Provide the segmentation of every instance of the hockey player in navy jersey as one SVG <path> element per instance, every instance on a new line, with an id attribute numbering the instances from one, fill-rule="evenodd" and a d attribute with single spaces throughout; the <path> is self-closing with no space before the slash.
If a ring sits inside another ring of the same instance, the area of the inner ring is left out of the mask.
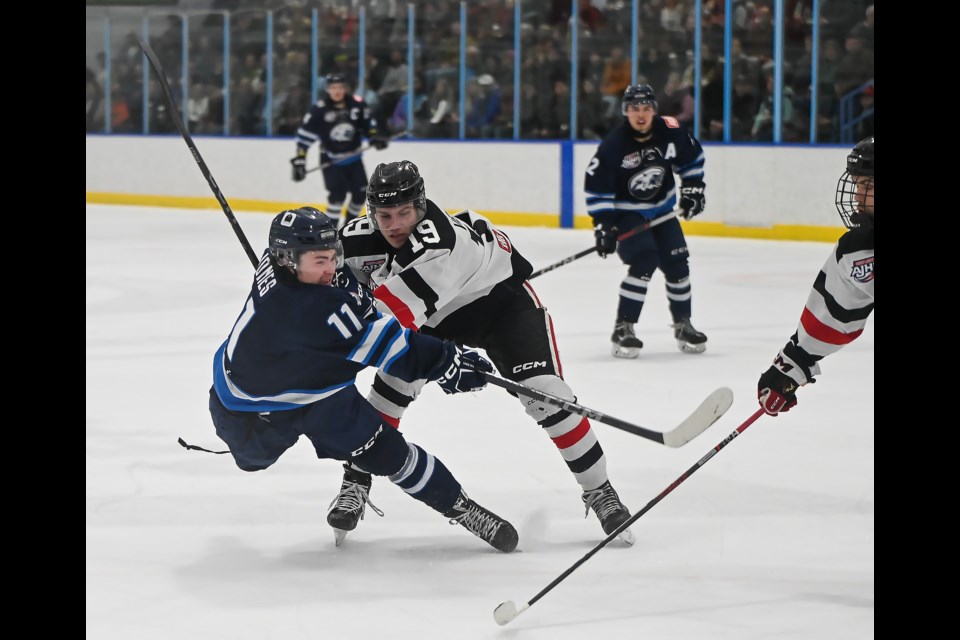
<path id="1" fill-rule="evenodd" d="M 470 209 L 451 216 L 426 197 L 424 179 L 411 161 L 380 164 L 372 173 L 367 193 L 367 216 L 355 220 L 341 229 L 347 265 L 362 282 L 370 287 L 381 308 L 388 311 L 405 327 L 472 347 L 484 349 L 503 376 L 543 392 L 575 401 L 574 393 L 564 380 L 552 320 L 527 279 L 533 269 L 504 232 Z M 520 399 L 526 411 L 553 442 L 572 475 L 581 486 L 583 503 L 596 514 L 608 535 L 631 516 L 608 479 L 605 455 L 588 419 L 521 395 Z M 377 373 L 368 400 L 396 427 L 406 408 L 419 395 L 424 380 L 406 381 L 389 370 Z M 337 518 L 349 511 L 359 518 L 363 511 L 339 500 L 330 513 Z M 357 478 L 345 477 L 341 496 Z M 633 541 L 629 529 L 620 536 L 629 544 Z"/>
<path id="2" fill-rule="evenodd" d="M 320 143 L 320 164 L 335 163 L 322 170 L 325 186 L 328 192 L 326 214 L 338 224 L 348 193 L 351 198 L 346 210 L 346 221 L 357 217 L 364 206 L 367 177 L 360 152 L 363 137 L 368 137 L 375 148 L 381 150 L 388 146 L 390 138 L 380 135 L 376 119 L 371 113 L 370 107 L 359 97 L 348 94 L 344 75 L 336 73 L 326 75 L 326 95 L 311 106 L 296 134 L 296 156 L 290 160 L 292 167 L 292 180 L 299 182 L 306 178 L 306 159 L 308 150 L 313 143 Z"/>
<path id="3" fill-rule="evenodd" d="M 620 103 L 625 120 L 605 137 L 587 167 L 584 184 L 587 208 L 594 221 L 597 253 L 603 257 L 616 252 L 629 271 L 620 284 L 618 309 L 611 341 L 611 355 L 622 358 L 637 358 L 644 343 L 636 336 L 634 325 L 639 320 L 653 272 L 659 267 L 665 278 L 668 303 L 678 348 L 684 353 L 703 353 L 708 338 L 691 325 L 692 305 L 688 247 L 679 221 L 672 219 L 618 242 L 617 237 L 646 222 L 671 213 L 676 206 L 678 192 L 673 173 L 680 175 L 679 197 L 680 217 L 688 220 L 701 213 L 705 206 L 704 153 L 700 143 L 674 117 L 658 115 L 656 97 L 652 88 L 646 84 L 627 86 Z"/>
<path id="4" fill-rule="evenodd" d="M 874 136 L 859 141 L 847 157 L 846 170 L 837 183 L 835 203 L 840 216 L 848 231 L 839 239 L 815 279 L 795 332 L 758 381 L 758 400 L 767 414 L 775 416 L 790 409 L 797 404 L 796 389 L 804 384 L 815 382 L 815 376 L 821 373 L 819 363 L 821 359 L 838 351 L 861 335 L 868 318 L 874 308 Z"/>
<path id="5" fill-rule="evenodd" d="M 345 468 L 388 477 L 395 485 L 505 553 L 515 550 L 519 535 L 510 523 L 470 500 L 445 464 L 386 424 L 375 408 L 360 395 L 355 383 L 357 372 L 372 366 L 408 384 L 436 381 L 447 394 L 479 390 L 486 385 L 481 371 L 492 371 L 492 365 L 476 351 L 460 349 L 455 343 L 409 331 L 392 316 L 380 314 L 368 292 L 343 267 L 343 250 L 334 222 L 311 206 L 278 213 L 270 226 L 269 245 L 257 268 L 250 293 L 230 333 L 215 355 L 209 405 L 217 435 L 227 443 L 237 465 L 245 471 L 265 470 L 304 435 L 310 440 L 318 457 L 346 461 Z M 337 545 L 357 523 L 334 521 Z M 366 490 L 354 486 L 350 500 L 368 503 Z"/>

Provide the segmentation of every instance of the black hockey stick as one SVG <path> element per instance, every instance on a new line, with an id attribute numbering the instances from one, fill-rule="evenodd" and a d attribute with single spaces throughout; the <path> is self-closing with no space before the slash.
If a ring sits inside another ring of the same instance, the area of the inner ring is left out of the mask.
<path id="1" fill-rule="evenodd" d="M 241 228 L 236 218 L 185 127 L 180 114 L 174 102 L 167 79 L 163 71 L 159 60 L 150 45 L 142 40 L 138 40 L 140 46 L 157 76 L 171 113 L 172 118 L 220 205 L 252 264 L 256 268 L 259 261 Z"/>
<path id="2" fill-rule="evenodd" d="M 321 165 L 308 169 L 306 173 L 324 169 L 361 155 L 373 147 L 370 143 L 362 146 L 359 150 L 343 157 L 323 163 Z M 388 137 L 391 141 L 410 135 L 410 131 L 404 131 Z"/>
<path id="3" fill-rule="evenodd" d="M 671 214 L 648 221 L 618 236 L 616 241 L 621 242 L 626 239 L 646 230 L 676 217 L 679 212 L 673 212 Z M 588 255 L 596 251 L 596 246 L 583 250 L 575 254 L 553 264 L 533 272 L 527 279 L 531 279 Z"/>
<path id="4" fill-rule="evenodd" d="M 527 396 L 575 414 L 582 415 L 600 422 L 673 448 L 682 446 L 700 434 L 720 418 L 731 407 L 733 400 L 733 391 L 723 386 L 715 390 L 681 423 L 667 432 L 656 431 L 624 421 L 564 399 L 488 373 L 484 373 L 487 382 L 506 389 L 519 395 Z"/>
<path id="5" fill-rule="evenodd" d="M 602 548 L 614 539 L 682 483 L 761 416 L 765 413 L 762 408 L 757 411 L 679 477 L 662 492 L 647 504 L 644 508 L 633 515 L 612 532 L 601 542 L 528 601 L 519 607 L 512 601 L 506 601 L 497 606 L 494 611 L 494 618 L 498 625 L 506 625 L 526 610 L 545 595 Z"/>

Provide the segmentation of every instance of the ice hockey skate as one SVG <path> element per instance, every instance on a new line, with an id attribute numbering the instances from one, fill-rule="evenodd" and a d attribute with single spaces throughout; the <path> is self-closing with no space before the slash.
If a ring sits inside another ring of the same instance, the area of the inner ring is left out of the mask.
<path id="1" fill-rule="evenodd" d="M 612 355 L 619 358 L 633 359 L 638 357 L 643 346 L 643 342 L 636 337 L 633 324 L 625 321 L 619 321 L 615 324 L 615 328 L 611 338 L 612 345 L 611 350 Z"/>
<path id="2" fill-rule="evenodd" d="M 696 330 L 692 325 L 689 318 L 681 318 L 679 321 L 672 325 L 678 348 L 685 353 L 701 353 L 705 351 L 706 347 L 707 337 L 702 333 Z"/>
<path id="3" fill-rule="evenodd" d="M 345 464 L 343 480 L 338 494 L 331 503 L 327 515 L 327 522 L 334 530 L 335 544 L 338 548 L 345 539 L 347 533 L 355 529 L 359 521 L 363 519 L 366 505 L 369 504 L 372 510 L 380 516 L 385 515 L 369 499 L 369 495 L 372 479 L 371 475 L 353 468 L 349 464 Z"/>
<path id="4" fill-rule="evenodd" d="M 585 515 L 592 509 L 596 514 L 605 533 L 609 535 L 632 516 L 629 511 L 622 503 L 617 493 L 612 487 L 608 480 L 597 488 L 583 493 L 582 498 L 586 508 Z M 630 529 L 626 529 L 618 535 L 619 539 L 629 546 L 634 544 L 635 539 Z"/>
<path id="5" fill-rule="evenodd" d="M 514 551 L 518 544 L 518 534 L 516 530 L 509 522 L 472 501 L 463 490 L 452 508 L 443 515 L 450 518 L 450 524 L 458 524 L 500 551 L 508 553 Z"/>

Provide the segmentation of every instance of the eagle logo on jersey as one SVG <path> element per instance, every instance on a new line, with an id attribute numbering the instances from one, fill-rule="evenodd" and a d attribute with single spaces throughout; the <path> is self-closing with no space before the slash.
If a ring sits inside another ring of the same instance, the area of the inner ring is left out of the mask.
<path id="1" fill-rule="evenodd" d="M 622 162 L 621 167 L 625 169 L 632 169 L 638 167 L 640 163 L 640 158 L 638 152 L 633 152 L 623 158 Z"/>
<path id="2" fill-rule="evenodd" d="M 852 267 L 850 275 L 856 282 L 865 283 L 872 281 L 874 277 L 874 256 L 854 261 Z"/>
<path id="3" fill-rule="evenodd" d="M 656 196 L 660 189 L 665 177 L 665 171 L 663 167 L 656 166 L 646 168 L 632 176 L 628 181 L 627 188 L 631 196 L 639 200 L 649 200 Z"/>
<path id="4" fill-rule="evenodd" d="M 347 142 L 353 139 L 355 131 L 353 125 L 346 123 L 341 123 L 333 127 L 330 133 L 331 140 L 338 142 Z"/>

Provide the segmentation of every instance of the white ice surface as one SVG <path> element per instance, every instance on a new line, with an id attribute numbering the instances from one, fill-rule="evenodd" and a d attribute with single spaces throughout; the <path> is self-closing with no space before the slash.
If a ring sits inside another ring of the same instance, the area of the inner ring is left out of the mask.
<path id="1" fill-rule="evenodd" d="M 213 354 L 235 320 L 249 289 L 252 267 L 222 211 L 86 205 L 86 637 L 91 640 L 467 639 L 850 640 L 874 637 L 874 319 L 859 339 L 824 362 L 818 383 L 801 389 L 799 406 L 779 418 L 761 417 L 634 523 L 635 546 L 607 545 L 508 626 L 496 626 L 491 612 L 502 601 L 526 602 L 604 539 L 594 515 L 585 519 L 578 486 L 554 447 L 505 390 L 490 385 L 483 392 L 448 397 L 431 384 L 402 420 L 404 434 L 442 459 L 473 498 L 514 522 L 521 536 L 517 553 L 500 554 L 378 477 L 371 496 L 387 517 L 370 513 L 338 550 L 324 516 L 342 475 L 338 462 L 317 459 L 305 438 L 265 472 L 240 472 L 229 456 L 184 450 L 176 439 L 221 451 L 207 409 Z M 713 389 L 727 385 L 735 391 L 734 405 L 721 420 L 683 448 L 672 449 L 595 422 L 613 483 L 634 513 L 655 499 L 755 412 L 756 380 L 795 328 L 810 285 L 830 250 L 829 244 L 690 237 L 694 325 L 710 337 L 706 354 L 682 355 L 673 341 L 662 276 L 655 274 L 637 333 L 646 344 L 638 360 L 616 360 L 607 353 L 619 286 L 626 269 L 614 258 L 585 257 L 532 281 L 553 317 L 566 377 L 581 404 L 648 428 L 666 430 L 681 420 Z M 511 227 L 509 235 L 537 269 L 592 245 L 590 231 Z M 270 214 L 236 213 L 239 223 L 258 255 L 265 245 Z M 372 376 L 362 375 L 357 384 L 366 391 Z"/>

